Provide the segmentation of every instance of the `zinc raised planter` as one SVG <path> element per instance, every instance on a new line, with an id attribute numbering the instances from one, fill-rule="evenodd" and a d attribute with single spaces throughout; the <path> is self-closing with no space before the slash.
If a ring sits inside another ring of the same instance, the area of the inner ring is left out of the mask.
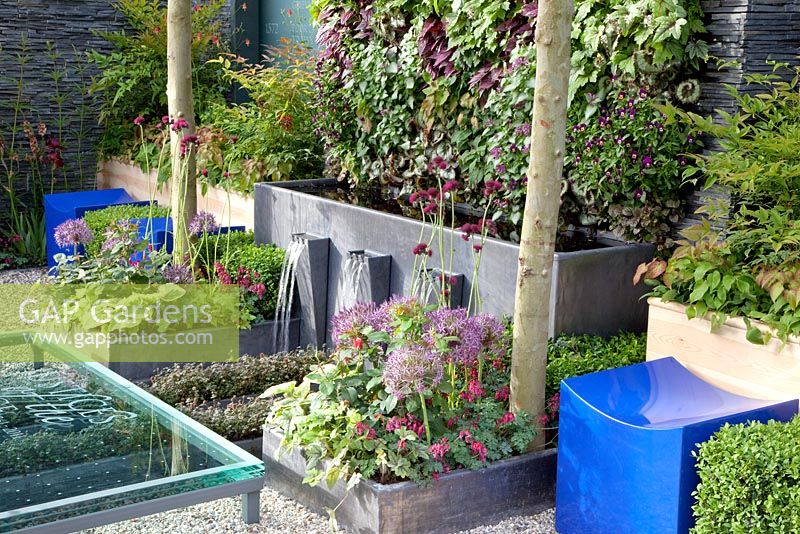
<path id="1" fill-rule="evenodd" d="M 648 300 L 650 309 L 647 336 L 647 359 L 652 360 L 669 356 L 673 356 L 691 371 L 710 383 L 731 392 L 756 398 L 775 400 L 795 399 L 800 397 L 800 343 L 792 338 L 785 344 L 774 338 L 764 345 L 756 345 L 746 339 L 746 326 L 742 318 L 732 318 L 712 332 L 710 320 L 703 318 L 687 319 L 684 305 L 652 298 Z M 766 332 L 767 327 L 757 321 L 752 321 L 753 325 L 761 327 Z"/>
<path id="2" fill-rule="evenodd" d="M 256 243 L 273 243 L 286 248 L 294 235 L 304 233 L 331 239 L 327 265 L 315 266 L 327 274 L 327 322 L 336 312 L 342 286 L 344 264 L 352 251 L 368 251 L 372 254 L 391 257 L 388 278 L 390 294 L 409 295 L 415 257 L 411 250 L 419 243 L 421 232 L 425 240 L 431 231 L 417 220 L 324 198 L 319 193 L 331 188 L 325 179 L 277 184 L 255 184 L 255 223 Z M 556 253 L 550 307 L 549 334 L 553 336 L 563 333 L 610 335 L 623 331 L 644 331 L 647 324 L 647 305 L 641 298 L 646 289 L 632 286 L 631 280 L 637 265 L 652 258 L 654 250 L 651 245 L 629 244 L 603 237 L 597 250 Z M 513 313 L 519 248 L 517 244 L 489 238 L 483 249 L 479 279 L 485 312 L 499 316 Z M 453 236 L 454 254 L 451 274 L 465 276 L 460 305 L 467 306 L 469 299 L 474 260 L 471 245 L 463 241 L 460 231 Z M 428 262 L 428 268 L 439 269 L 437 253 Z M 450 231 L 446 229 L 445 242 L 450 243 Z"/>
<path id="3" fill-rule="evenodd" d="M 363 480 L 348 492 L 344 483 L 340 480 L 330 489 L 324 482 L 315 488 L 302 483 L 305 473 L 305 461 L 300 451 L 284 452 L 276 459 L 281 438 L 277 433 L 265 427 L 263 445 L 263 457 L 266 467 L 266 484 L 309 508 L 323 513 L 338 506 L 335 516 L 339 526 L 360 534 L 449 533 L 494 523 L 513 515 L 532 515 L 554 506 L 556 467 L 556 449 L 531 453 L 498 462 L 478 471 L 458 470 L 442 476 L 425 488 L 411 482 L 382 485 L 370 480 Z"/>

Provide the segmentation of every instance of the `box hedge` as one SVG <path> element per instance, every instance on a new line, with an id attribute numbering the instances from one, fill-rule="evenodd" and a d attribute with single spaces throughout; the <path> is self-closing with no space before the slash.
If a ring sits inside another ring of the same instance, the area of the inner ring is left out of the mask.
<path id="1" fill-rule="evenodd" d="M 696 522 L 693 532 L 697 534 L 738 533 L 800 533 L 800 417 L 788 423 L 776 422 L 726 425 L 709 440 L 701 445 L 697 454 L 697 468 L 700 481 L 694 493 L 696 502 L 693 508 Z"/>

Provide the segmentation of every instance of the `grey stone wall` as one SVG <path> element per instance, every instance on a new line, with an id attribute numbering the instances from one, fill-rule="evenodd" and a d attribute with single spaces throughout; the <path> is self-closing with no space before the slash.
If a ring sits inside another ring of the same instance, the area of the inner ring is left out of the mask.
<path id="1" fill-rule="evenodd" d="M 758 91 L 758 86 L 748 86 L 745 81 L 745 74 L 768 73 L 773 70 L 768 61 L 784 62 L 796 65 L 800 54 L 800 0 L 702 0 L 702 5 L 705 12 L 711 55 L 725 62 L 738 62 L 738 66 L 718 69 L 713 61 L 708 66 L 701 80 L 702 89 L 701 112 L 708 114 L 718 109 L 731 113 L 736 111 L 734 101 L 727 93 L 725 85 L 730 85 L 740 90 L 752 92 Z M 724 198 L 728 196 L 724 190 L 716 189 L 709 191 L 695 191 L 689 199 L 689 215 L 679 226 L 684 227 L 693 223 L 699 218 L 693 212 L 710 198 Z M 718 148 L 711 142 L 708 148 L 712 150 Z"/>
<path id="2" fill-rule="evenodd" d="M 21 79 L 23 83 L 21 103 L 26 108 L 21 117 L 35 124 L 41 122 L 47 125 L 50 135 L 61 136 L 65 166 L 55 172 L 54 190 L 61 190 L 91 187 L 96 167 L 93 145 L 99 131 L 94 107 L 84 91 L 91 75 L 82 56 L 84 51 L 93 47 L 104 48 L 105 42 L 92 34 L 92 29 L 118 29 L 123 27 L 123 22 L 108 0 L 5 0 L 0 3 L 0 114 L 0 132 L 8 143 L 14 116 L 13 106 L 17 98 L 17 83 Z M 22 177 L 16 184 L 18 193 L 25 195 L 31 184 Z M 0 196 L 0 214 L 7 212 L 8 193 L 4 190 Z M 49 191 L 50 173 L 47 168 L 45 182 Z M 58 91 L 53 77 L 54 71 L 59 74 Z M 19 135 L 16 142 L 26 143 L 24 136 Z M 60 113 L 57 100 L 60 96 L 63 100 Z M 27 60 L 23 67 L 20 63 L 23 57 Z"/>
<path id="3" fill-rule="evenodd" d="M 0 135 L 10 144 L 9 131 L 14 118 L 13 106 L 17 97 L 17 81 L 21 78 L 24 83 L 22 103 L 26 110 L 22 117 L 35 124 L 42 122 L 48 126 L 49 134 L 58 136 L 60 128 L 65 166 L 55 172 L 54 189 L 60 191 L 94 187 L 96 167 L 95 142 L 100 132 L 96 107 L 86 93 L 86 89 L 94 73 L 85 62 L 84 52 L 91 49 L 108 50 L 107 42 L 92 33 L 97 30 L 114 31 L 125 27 L 124 17 L 115 10 L 111 0 L 0 0 Z M 8 213 L 8 192 L 0 189 L 0 222 Z M 30 182 L 23 178 L 16 182 L 16 189 L 24 198 L 29 195 Z M 54 71 L 60 72 L 59 93 L 63 101 L 60 113 L 58 108 L 56 86 L 52 76 Z M 230 35 L 230 9 L 224 9 L 223 24 L 226 34 Z M 20 57 L 25 57 L 27 61 L 20 73 Z M 49 193 L 50 173 L 47 168 L 46 187 Z M 20 135 L 16 142 L 27 142 Z M 54 68 L 53 52 L 58 56 Z M 48 50 L 48 43 L 52 43 L 53 51 Z"/>

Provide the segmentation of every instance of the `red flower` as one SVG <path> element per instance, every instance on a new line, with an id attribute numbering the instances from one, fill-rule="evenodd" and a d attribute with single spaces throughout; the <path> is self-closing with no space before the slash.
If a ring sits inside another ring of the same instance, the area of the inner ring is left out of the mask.
<path id="1" fill-rule="evenodd" d="M 482 443 L 478 441 L 473 441 L 470 446 L 471 452 L 478 457 L 478 459 L 482 462 L 486 461 L 487 454 L 487 450 L 486 446 Z"/>
<path id="2" fill-rule="evenodd" d="M 360 352 L 363 348 L 363 341 L 361 337 L 357 337 L 354 341 L 354 348 Z"/>
<path id="3" fill-rule="evenodd" d="M 514 413 L 510 412 L 507 412 L 500 418 L 496 420 L 496 425 L 499 426 L 505 425 L 509 424 L 514 421 L 516 417 Z"/>

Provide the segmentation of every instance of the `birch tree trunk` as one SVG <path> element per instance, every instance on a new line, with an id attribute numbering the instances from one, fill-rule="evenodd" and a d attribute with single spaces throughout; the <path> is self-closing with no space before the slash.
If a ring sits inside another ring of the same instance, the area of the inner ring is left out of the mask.
<path id="1" fill-rule="evenodd" d="M 558 222 L 565 144 L 567 103 L 570 72 L 570 34 L 574 8 L 572 0 L 540 0 L 535 37 L 537 62 L 530 156 L 526 201 L 522 228 L 514 314 L 514 328 L 511 379 L 511 408 L 515 411 L 523 410 L 534 416 L 543 412 L 545 399 L 545 379 L 552 270 Z M 543 434 L 539 433 L 536 444 L 543 444 Z"/>
<path id="2" fill-rule="evenodd" d="M 195 127 L 193 103 L 191 43 L 192 38 L 191 15 L 191 0 L 168 0 L 167 15 L 167 55 L 168 69 L 167 92 L 169 115 L 174 122 L 171 131 L 171 207 L 174 237 L 173 258 L 177 263 L 184 263 L 188 247 L 188 222 L 194 217 L 197 207 L 195 169 L 195 143 L 182 143 L 185 138 L 192 139 L 195 134 Z M 175 127 L 182 124 L 181 119 L 185 120 L 185 127 Z"/>

